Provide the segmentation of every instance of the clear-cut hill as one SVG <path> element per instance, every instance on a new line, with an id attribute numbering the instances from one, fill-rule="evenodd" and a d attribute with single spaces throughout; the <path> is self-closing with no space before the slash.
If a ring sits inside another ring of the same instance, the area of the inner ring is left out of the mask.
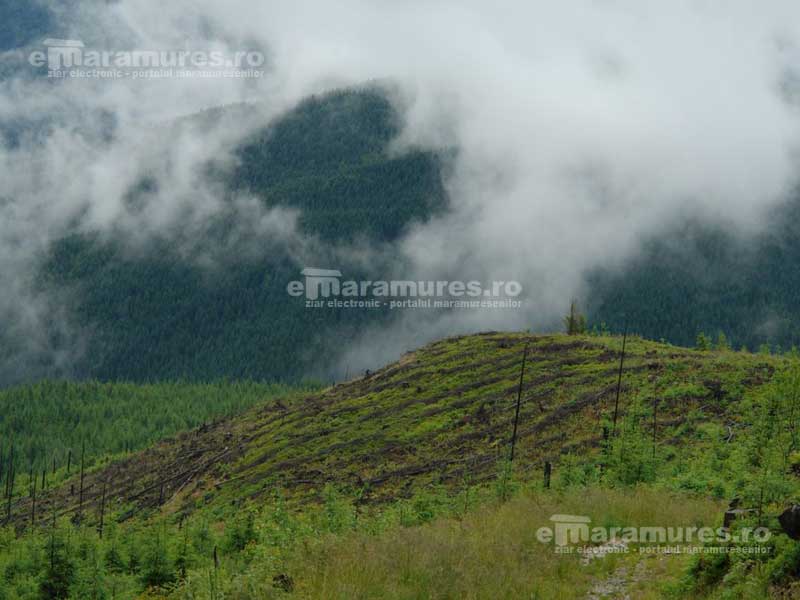
<path id="1" fill-rule="evenodd" d="M 82 511 L 88 520 L 96 518 L 105 481 L 109 506 L 125 520 L 162 511 L 168 515 L 188 514 L 202 508 L 215 512 L 236 503 L 266 499 L 279 487 L 289 499 L 314 499 L 327 483 L 362 494 L 363 502 L 378 502 L 406 495 L 429 483 L 458 486 L 467 478 L 474 483 L 496 477 L 502 462 L 508 457 L 524 347 L 529 346 L 523 385 L 515 468 L 520 477 L 540 477 L 543 461 L 553 462 L 556 473 L 564 456 L 591 457 L 598 453 L 614 409 L 622 338 L 616 337 L 490 333 L 445 339 L 411 353 L 378 371 L 300 398 L 272 400 L 236 417 L 211 423 L 161 442 L 145 451 L 86 473 Z M 760 392 L 789 358 L 728 351 L 699 351 L 628 337 L 621 387 L 619 428 L 622 436 L 630 407 L 657 406 L 655 422 L 656 443 L 665 461 L 675 459 L 672 450 L 686 444 L 701 444 L 705 424 L 713 424 L 728 437 L 738 435 L 751 420 L 744 400 Z M 42 520 L 51 512 L 53 499 L 59 514 L 81 511 L 79 477 L 37 499 Z M 30 500 L 19 500 L 15 512 L 22 521 L 30 512 Z M 651 427 L 651 416 L 641 418 Z"/>

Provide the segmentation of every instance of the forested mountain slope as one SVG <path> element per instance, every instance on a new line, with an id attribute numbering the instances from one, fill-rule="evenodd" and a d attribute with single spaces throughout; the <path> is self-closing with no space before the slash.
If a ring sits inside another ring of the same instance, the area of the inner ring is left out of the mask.
<path id="1" fill-rule="evenodd" d="M 53 376 L 146 381 L 181 378 L 204 381 L 225 377 L 294 381 L 308 375 L 329 378 L 343 348 L 369 326 L 392 318 L 382 311 L 307 310 L 300 300 L 287 296 L 286 286 L 305 265 L 338 268 L 353 278 L 379 279 L 404 270 L 394 245 L 410 227 L 449 210 L 443 179 L 450 151 L 438 154 L 413 150 L 398 154 L 387 151 L 399 130 L 399 118 L 382 90 L 372 87 L 309 98 L 267 127 L 246 137 L 234 152 L 238 162 L 231 168 L 209 165 L 207 175 L 234 197 L 238 193 L 254 194 L 265 206 L 297 210 L 300 234 L 314 240 L 318 265 L 299 264 L 297 256 L 265 241 L 241 253 L 230 251 L 216 270 L 186 258 L 180 231 L 169 231 L 148 242 L 146 249 L 128 252 L 123 239 L 77 232 L 57 239 L 43 263 L 38 281 L 43 295 L 59 300 L 86 352 L 68 371 L 54 371 Z M 798 200 L 792 199 L 771 213 L 765 231 L 747 239 L 724 228 L 692 220 L 641 242 L 641 248 L 619 269 L 599 269 L 586 274 L 585 301 L 590 324 L 620 332 L 624 327 L 651 338 L 691 345 L 701 330 L 714 337 L 722 330 L 736 347 L 756 348 L 765 343 L 786 349 L 798 342 L 800 237 L 797 227 Z M 194 253 L 224 254 L 237 234 L 231 215 L 220 215 L 207 224 L 206 235 L 192 241 Z M 199 114 L 196 120 L 244 114 L 246 105 Z M 152 182 L 144 180 L 130 194 L 131 204 L 149 193 Z M 26 378 L 18 369 L 9 367 L 3 375 L 7 382 Z M 12 367 L 16 340 L 8 340 L 4 350 Z M 370 247 L 371 259 L 365 265 L 359 248 Z M 50 335 L 58 347 L 58 329 Z M 337 265 L 327 264 L 335 254 Z"/>
<path id="2" fill-rule="evenodd" d="M 644 241 L 639 254 L 620 270 L 599 270 L 591 274 L 587 301 L 593 322 L 605 322 L 615 330 L 622 330 L 626 316 L 632 329 L 654 339 L 664 338 L 678 344 L 692 344 L 700 331 L 715 337 L 720 330 L 736 345 L 755 349 L 764 344 L 785 349 L 800 343 L 800 282 L 800 199 L 796 194 L 769 213 L 764 230 L 754 235 L 738 235 L 723 226 L 691 221 Z"/>
<path id="3" fill-rule="evenodd" d="M 210 421 L 239 414 L 247 409 L 271 399 L 309 392 L 313 387 L 302 389 L 279 384 L 267 384 L 242 381 L 205 384 L 178 382 L 149 384 L 54 381 L 43 381 L 0 390 L 0 470 L 7 474 L 12 467 L 18 474 L 27 474 L 32 470 L 38 475 L 45 471 L 49 480 L 66 475 L 69 462 L 74 473 L 83 453 L 87 465 L 92 465 L 110 455 L 121 455 L 142 449 L 166 437 Z"/>
<path id="4" fill-rule="evenodd" d="M 178 247 L 179 242 L 167 235 L 154 239 L 144 251 L 126 252 L 124 243 L 102 236 L 73 233 L 56 242 L 42 270 L 43 289 L 51 296 L 71 300 L 77 327 L 89 336 L 89 352 L 76 368 L 77 376 L 110 379 L 156 380 L 182 378 L 207 381 L 222 377 L 295 380 L 308 374 L 325 375 L 341 344 L 335 339 L 350 338 L 376 318 L 386 317 L 363 311 L 307 310 L 303 301 L 286 294 L 286 283 L 299 278 L 302 267 L 327 265 L 303 265 L 287 250 L 262 242 L 242 255 L 224 256 L 221 267 L 212 268 L 187 260 Z M 373 88 L 361 91 L 345 91 L 307 100 L 271 126 L 247 138 L 236 152 L 240 160 L 233 171 L 215 172 L 232 193 L 243 190 L 259 197 L 267 206 L 298 209 L 300 233 L 318 240 L 322 248 L 362 241 L 376 251 L 396 240 L 409 226 L 443 210 L 446 204 L 440 172 L 440 159 L 433 154 L 414 151 L 390 156 L 386 147 L 397 131 L 396 116 L 387 99 Z M 229 244 L 230 226 L 224 214 L 208 225 L 208 235 L 193 241 L 195 252 L 216 255 Z M 366 276 L 363 265 L 346 259 L 328 267 Z M 368 267 L 385 277 L 387 264 L 377 259 Z M 131 194 L 146 193 L 148 181 Z"/>

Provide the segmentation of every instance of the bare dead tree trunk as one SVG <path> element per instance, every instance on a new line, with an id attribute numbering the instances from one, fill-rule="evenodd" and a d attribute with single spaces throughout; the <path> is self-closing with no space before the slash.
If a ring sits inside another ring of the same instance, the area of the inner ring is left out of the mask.
<path id="1" fill-rule="evenodd" d="M 654 460 L 656 456 L 657 432 L 657 418 L 658 398 L 654 398 L 653 405 L 653 413 L 652 436 L 652 451 Z"/>
<path id="2" fill-rule="evenodd" d="M 52 511 L 52 521 L 51 536 L 50 559 L 50 565 L 51 573 L 54 567 L 55 549 L 56 517 L 56 501 L 55 496 L 53 500 Z"/>
<path id="3" fill-rule="evenodd" d="M 621 388 L 621 382 L 623 370 L 627 333 L 627 319 L 626 319 L 624 328 L 622 350 L 620 356 L 617 387 L 616 388 L 615 405 L 612 424 L 612 438 L 616 433 L 616 428 L 619 410 L 619 403 Z"/>
<path id="4" fill-rule="evenodd" d="M 6 521 L 10 524 L 11 518 L 11 509 L 15 478 L 16 472 L 13 461 L 14 455 L 14 446 L 12 441 L 11 449 L 9 459 L 9 466 L 7 478 L 6 494 L 7 496 L 7 516 Z"/>
<path id="5" fill-rule="evenodd" d="M 85 466 L 85 440 L 82 445 L 80 472 L 79 497 L 78 520 L 79 525 L 82 521 L 83 506 L 84 494 L 84 488 Z"/>
<path id="6" fill-rule="evenodd" d="M 31 497 L 32 501 L 31 510 L 31 530 L 35 525 L 36 500 L 36 492 L 37 478 L 33 476 L 32 482 Z"/>
<path id="7" fill-rule="evenodd" d="M 8 496 L 9 494 L 9 488 L 11 480 L 11 476 L 13 472 L 13 463 L 14 447 L 13 440 L 11 444 L 10 453 L 8 459 L 8 465 L 6 482 L 5 489 L 5 495 Z"/>
<path id="8" fill-rule="evenodd" d="M 100 513 L 99 528 L 99 536 L 101 540 L 103 538 L 104 522 L 104 516 L 106 496 L 107 484 L 107 480 L 104 480 L 103 484 L 102 493 Z"/>
<path id="9" fill-rule="evenodd" d="M 522 391 L 526 361 L 529 345 L 529 343 L 526 343 L 524 350 L 520 374 L 514 421 L 509 462 L 513 463 L 515 452 L 515 447 L 517 439 L 518 424 L 520 412 Z"/>

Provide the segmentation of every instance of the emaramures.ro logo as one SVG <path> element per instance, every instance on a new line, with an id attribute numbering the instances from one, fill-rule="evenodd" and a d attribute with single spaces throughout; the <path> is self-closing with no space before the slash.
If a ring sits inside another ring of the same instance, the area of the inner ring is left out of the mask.
<path id="1" fill-rule="evenodd" d="M 615 553 L 630 553 L 632 544 L 639 545 L 635 551 L 641 554 L 667 553 L 674 554 L 710 554 L 733 553 L 760 554 L 770 552 L 769 547 L 760 545 L 767 542 L 772 535 L 767 527 L 750 528 L 742 527 L 733 532 L 725 527 L 665 527 L 661 526 L 619 527 L 607 527 L 591 526 L 591 518 L 583 515 L 556 514 L 549 517 L 554 525 L 539 528 L 535 535 L 540 543 L 553 544 L 557 554 L 601 555 Z"/>
<path id="2" fill-rule="evenodd" d="M 342 271 L 335 269 L 305 268 L 301 272 L 305 279 L 289 282 L 286 292 L 293 297 L 305 297 L 307 308 L 428 309 L 479 308 L 520 308 L 523 304 L 518 298 L 524 289 L 518 281 L 495 281 L 484 283 L 474 280 L 469 281 L 417 280 L 343 280 Z"/>
<path id="3" fill-rule="evenodd" d="M 266 61 L 264 54 L 258 51 L 244 50 L 230 53 L 217 50 L 119 50 L 115 51 L 88 49 L 82 41 L 49 38 L 43 41 L 44 50 L 30 52 L 28 62 L 35 68 L 47 68 L 48 77 L 59 78 L 133 79 L 226 77 L 237 78 L 258 78 L 263 76 L 262 68 Z"/>

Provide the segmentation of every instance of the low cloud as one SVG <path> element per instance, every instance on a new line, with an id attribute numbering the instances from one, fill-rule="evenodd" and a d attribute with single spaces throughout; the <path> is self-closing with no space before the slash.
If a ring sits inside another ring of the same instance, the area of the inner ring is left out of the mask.
<path id="1" fill-rule="evenodd" d="M 398 262 L 407 265 L 402 278 L 518 280 L 526 287 L 526 310 L 421 315 L 411 312 L 375 345 L 367 336 L 346 361 L 365 365 L 393 357 L 409 346 L 448 333 L 486 329 L 555 326 L 570 297 L 580 294 L 585 272 L 595 266 L 621 264 L 637 250 L 640 240 L 690 216 L 726 223 L 747 234 L 759 231 L 765 210 L 784 199 L 795 182 L 798 118 L 795 83 L 800 62 L 800 5 L 785 0 L 759 6 L 740 0 L 724 4 L 685 0 L 670 3 L 615 0 L 505 3 L 502 8 L 475 1 L 440 0 L 393 3 L 372 0 L 253 2 L 122 0 L 86 10 L 69 9 L 67 34 L 92 43 L 149 49 L 199 47 L 233 52 L 257 47 L 269 55 L 267 75 L 261 80 L 69 81 L 57 83 L 36 78 L 8 78 L 0 83 L 0 123 L 27 122 L 49 116 L 44 130 L 0 147 L 0 251 L 5 257 L 3 304 L 7 321 L 36 323 L 37 319 L 8 312 L 24 303 L 24 275 L 49 242 L 70 228 L 129 235 L 133 241 L 180 226 L 187 241 L 201 234 L 209 218 L 232 208 L 224 191 L 201 172 L 211 159 L 225 163 L 237 141 L 313 93 L 369 81 L 385 81 L 403 121 L 402 133 L 391 149 L 455 149 L 452 168 L 445 174 L 452 210 L 413 229 L 397 247 Z M 304 243 L 293 230 L 293 214 L 267 211 L 253 198 L 242 197 L 233 204 L 246 239 L 282 238 L 301 255 Z M 240 103 L 257 105 L 249 118 L 197 127 L 168 125 L 177 119 L 212 107 Z M 142 196 L 148 210 L 130 211 L 128 192 L 145 176 L 156 184 Z"/>

